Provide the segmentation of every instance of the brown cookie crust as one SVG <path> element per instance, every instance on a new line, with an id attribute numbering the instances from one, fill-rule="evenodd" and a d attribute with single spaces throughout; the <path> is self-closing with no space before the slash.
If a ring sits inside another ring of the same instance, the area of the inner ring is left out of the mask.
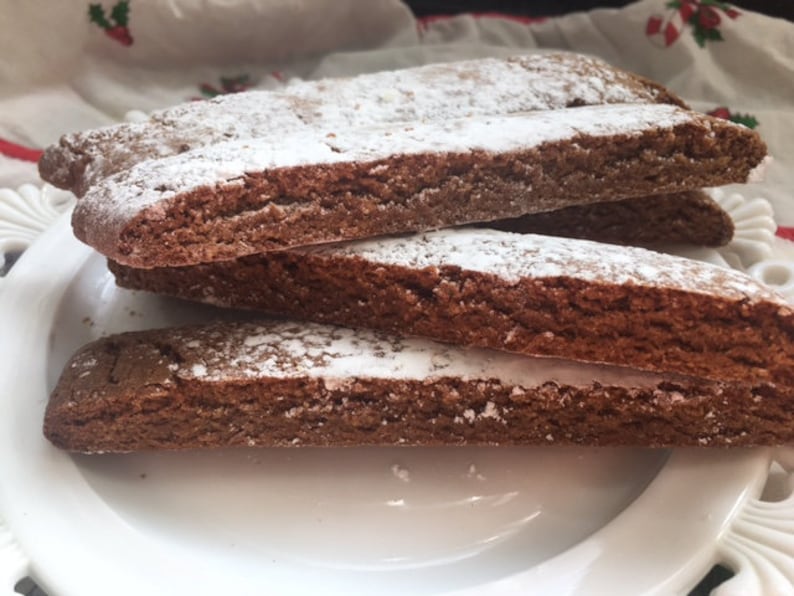
<path id="1" fill-rule="evenodd" d="M 103 338 L 81 349 L 67 365 L 47 407 L 43 432 L 59 448 L 88 453 L 246 446 L 449 445 L 515 445 L 740 446 L 788 444 L 794 440 L 794 412 L 791 391 L 763 383 L 752 385 L 708 382 L 684 377 L 669 377 L 636 386 L 593 382 L 577 385 L 552 380 L 525 387 L 501 378 L 465 378 L 441 375 L 422 378 L 325 377 L 302 373 L 238 375 L 232 358 L 207 361 L 203 356 L 208 348 L 229 351 L 229 335 L 236 325 L 228 323 L 206 328 L 146 331 Z"/>
<path id="2" fill-rule="evenodd" d="M 794 314 L 782 299 L 745 274 L 645 250 L 572 240 L 525 236 L 484 230 L 434 232 L 421 236 L 312 249 L 271 252 L 230 261 L 178 268 L 136 269 L 109 262 L 119 285 L 224 306 L 255 310 L 307 320 L 423 336 L 449 343 L 623 366 L 721 380 L 794 383 Z M 396 261 L 388 255 L 411 248 L 428 257 L 427 264 Z M 448 264 L 450 251 L 467 244 L 471 267 Z M 538 274 L 523 273 L 511 265 L 513 261 L 541 268 Z M 473 263 L 490 249 L 491 266 L 484 271 Z M 561 263 L 549 271 L 544 271 L 544 263 Z M 447 238 L 463 238 L 450 248 Z M 605 264 L 602 273 L 595 272 L 601 261 Z"/>
<path id="3" fill-rule="evenodd" d="M 598 59 L 569 53 L 552 53 L 499 59 L 485 59 L 430 65 L 396 71 L 365 74 L 354 77 L 300 83 L 279 91 L 256 91 L 219 97 L 205 102 L 191 102 L 153 113 L 146 122 L 120 124 L 95 130 L 64 135 L 57 145 L 47 148 L 39 164 L 41 178 L 80 197 L 92 186 L 108 176 L 125 170 L 142 161 L 175 155 L 211 144 L 236 139 L 277 136 L 312 128 L 345 128 L 364 121 L 375 123 L 509 113 L 611 103 L 667 103 L 684 107 L 683 101 L 659 84 L 613 67 Z M 393 89 L 406 89 L 405 93 L 384 96 Z M 382 102 L 388 100 L 389 110 L 377 109 Z"/>
<path id="4" fill-rule="evenodd" d="M 745 181 L 766 155 L 766 147 L 755 132 L 734 124 L 692 113 L 675 112 L 668 115 L 686 122 L 666 127 L 648 126 L 633 134 L 580 134 L 566 140 L 545 142 L 522 149 L 497 152 L 476 149 L 458 152 L 435 151 L 391 155 L 382 159 L 281 167 L 243 174 L 213 185 L 185 186 L 167 181 L 174 171 L 195 174 L 195 164 L 187 159 L 139 169 L 109 179 L 79 202 L 72 219 L 76 236 L 110 258 L 134 267 L 180 266 L 228 259 L 270 250 L 503 219 L 573 206 Z M 333 140 L 331 151 L 338 144 L 379 143 L 389 138 L 361 136 L 360 132 L 350 138 Z M 203 166 L 213 172 L 226 162 L 213 152 Z M 413 139 L 413 127 L 394 132 L 393 138 Z M 341 152 L 352 157 L 367 152 L 353 149 Z M 463 131 L 475 124 L 461 121 Z"/>
<path id="5" fill-rule="evenodd" d="M 704 191 L 691 191 L 657 196 L 638 197 L 619 201 L 569 207 L 563 209 L 488 223 L 485 227 L 518 233 L 533 233 L 584 239 L 627 245 L 652 246 L 662 243 L 680 243 L 700 246 L 717 247 L 726 245 L 733 239 L 734 223 L 730 216 Z"/>

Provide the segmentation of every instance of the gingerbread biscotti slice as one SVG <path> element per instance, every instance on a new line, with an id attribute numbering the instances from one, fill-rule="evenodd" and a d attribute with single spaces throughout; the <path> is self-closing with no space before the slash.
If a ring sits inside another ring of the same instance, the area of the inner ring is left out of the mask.
<path id="1" fill-rule="evenodd" d="M 704 191 L 690 191 L 659 196 L 639 197 L 617 201 L 578 206 L 483 224 L 485 227 L 519 233 L 534 233 L 629 245 L 651 246 L 663 243 L 679 243 L 713 247 L 724 246 L 733 239 L 734 223 L 729 214 Z"/>
<path id="2" fill-rule="evenodd" d="M 669 105 L 633 105 L 619 104 L 494 117 L 475 118 L 301 135 L 225 143 L 168 158 L 141 163 L 98 184 L 76 205 L 72 222 L 76 236 L 110 258 L 134 267 L 177 266 L 228 259 L 269 250 L 501 219 L 576 205 L 746 181 L 763 159 L 767 149 L 756 133 L 745 127 Z"/>
<path id="3" fill-rule="evenodd" d="M 703 445 L 720 446 L 775 445 L 794 441 L 794 411 L 791 393 L 769 384 L 749 385 L 707 382 L 697 379 L 450 346 L 419 339 L 402 339 L 374 332 L 287 322 L 224 323 L 200 327 L 146 331 L 105 337 L 81 349 L 66 366 L 46 409 L 43 433 L 59 448 L 88 453 L 237 446 L 456 445 L 546 445 L 555 444 L 661 446 Z"/>
<path id="4" fill-rule="evenodd" d="M 480 59 L 361 75 L 355 77 L 298 83 L 280 91 L 254 91 L 224 96 L 205 102 L 192 102 L 153 113 L 146 122 L 121 124 L 92 131 L 64 135 L 58 144 L 47 149 L 39 165 L 42 178 L 81 197 L 90 186 L 107 176 L 127 169 L 140 161 L 172 155 L 220 142 L 268 137 L 277 139 L 296 131 L 314 129 L 344 130 L 353 127 L 402 121 L 425 121 L 481 115 L 492 115 L 609 103 L 668 103 L 684 106 L 682 101 L 658 84 L 612 67 L 598 59 L 569 53 L 553 53 L 498 59 Z"/>
<path id="5" fill-rule="evenodd" d="M 757 380 L 794 385 L 794 312 L 779 295 L 741 272 L 643 249 L 537 235 L 522 235 L 486 229 L 467 228 L 392 238 L 267 253 L 231 261 L 190 267 L 141 270 L 110 264 L 119 285 L 225 306 L 259 310 L 296 318 L 428 337 L 450 343 L 689 375 L 718 380 Z"/>

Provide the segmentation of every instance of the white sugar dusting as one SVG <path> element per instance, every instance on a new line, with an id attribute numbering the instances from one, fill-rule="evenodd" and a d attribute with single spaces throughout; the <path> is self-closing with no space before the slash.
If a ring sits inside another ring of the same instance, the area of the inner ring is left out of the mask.
<path id="1" fill-rule="evenodd" d="M 316 378 L 322 380 L 328 390 L 343 388 L 358 379 L 388 379 L 425 381 L 444 377 L 461 378 L 469 382 L 496 380 L 505 385 L 528 388 L 551 382 L 574 386 L 589 386 L 596 382 L 606 385 L 653 386 L 666 376 L 597 364 L 587 364 L 549 358 L 536 358 L 490 350 L 458 347 L 415 338 L 400 338 L 372 331 L 292 322 L 241 322 L 210 326 L 203 329 L 175 330 L 172 342 L 186 362 L 201 362 L 200 365 L 182 366 L 174 373 L 184 378 L 199 378 L 204 382 L 224 382 L 260 378 Z M 484 419 L 503 421 L 502 412 L 495 403 L 487 402 L 483 407 L 464 411 L 462 416 L 469 422 Z M 270 338 L 267 342 L 246 340 L 263 336 Z M 309 348 L 315 348 L 313 357 L 307 353 Z M 287 418 L 299 412 L 286 412 Z"/>
<path id="2" fill-rule="evenodd" d="M 773 157 L 767 154 L 756 167 L 752 169 L 748 176 L 747 183 L 756 183 L 763 182 L 766 178 L 767 172 L 769 167 L 773 161 Z"/>
<path id="3" fill-rule="evenodd" d="M 227 95 L 201 102 L 191 102 L 153 113 L 147 121 L 128 123 L 68 136 L 70 143 L 80 148 L 81 156 L 90 155 L 92 160 L 87 166 L 87 177 L 96 180 L 148 157 L 161 157 L 223 141 L 275 136 L 307 129 L 343 130 L 351 127 L 401 121 L 439 120 L 469 116 L 566 108 L 570 105 L 592 105 L 606 103 L 647 103 L 656 101 L 659 91 L 597 59 L 570 53 L 546 53 L 505 59 L 488 58 L 445 64 L 434 64 L 400 70 L 362 74 L 356 77 L 303 82 L 275 91 L 252 91 Z"/>
<path id="4" fill-rule="evenodd" d="M 505 422 L 494 403 L 490 401 L 488 401 L 480 415 L 481 418 L 488 418 L 496 420 L 501 422 Z"/>
<path id="5" fill-rule="evenodd" d="M 506 421 L 502 416 L 497 406 L 491 401 L 487 401 L 482 410 L 478 412 L 471 408 L 466 409 L 462 413 L 462 417 L 458 417 L 455 421 L 457 423 L 462 423 L 464 420 L 471 424 L 484 419 L 493 419 L 506 425 Z"/>
<path id="6" fill-rule="evenodd" d="M 70 368 L 76 368 L 91 369 L 97 365 L 97 361 L 94 357 L 83 354 L 71 363 Z M 89 371 L 85 371 L 80 374 L 81 377 L 85 375 Z"/>
<path id="7" fill-rule="evenodd" d="M 466 477 L 470 479 L 475 479 L 479 481 L 483 481 L 487 479 L 477 468 L 476 464 L 472 463 L 469 465 Z"/>
<path id="8" fill-rule="evenodd" d="M 194 364 L 191 368 L 191 374 L 193 377 L 200 378 L 207 376 L 207 369 L 205 365 L 199 364 Z"/>
<path id="9" fill-rule="evenodd" d="M 389 265 L 417 269 L 436 269 L 447 266 L 493 275 L 512 284 L 524 279 L 565 277 L 609 284 L 631 284 L 639 286 L 676 289 L 705 295 L 714 294 L 726 299 L 743 300 L 764 300 L 784 305 L 786 300 L 745 273 L 702 262 L 639 248 L 613 245 L 583 240 L 473 228 L 443 230 L 407 236 L 391 237 L 291 250 L 334 258 L 363 259 L 375 265 Z"/>
<path id="10" fill-rule="evenodd" d="M 394 477 L 403 482 L 409 483 L 411 479 L 409 469 L 401 465 L 397 464 L 393 464 L 391 467 L 391 471 Z"/>
<path id="11" fill-rule="evenodd" d="M 327 134 L 308 131 L 286 135 L 220 143 L 169 157 L 142 162 L 97 184 L 79 201 L 76 210 L 108 225 L 121 226 L 145 209 L 150 209 L 152 218 L 165 217 L 165 201 L 198 188 L 238 184 L 245 173 L 260 173 L 266 177 L 268 170 L 300 166 L 379 161 L 397 155 L 412 155 L 432 153 L 468 153 L 475 150 L 496 153 L 531 149 L 547 142 L 566 140 L 581 135 L 608 137 L 618 134 L 640 135 L 651 129 L 667 129 L 686 122 L 707 122 L 698 115 L 667 104 L 612 104 L 578 108 L 471 118 L 450 119 L 394 125 L 367 126 L 340 130 L 331 139 Z M 86 233 L 105 236 L 102 226 L 90 226 Z"/>

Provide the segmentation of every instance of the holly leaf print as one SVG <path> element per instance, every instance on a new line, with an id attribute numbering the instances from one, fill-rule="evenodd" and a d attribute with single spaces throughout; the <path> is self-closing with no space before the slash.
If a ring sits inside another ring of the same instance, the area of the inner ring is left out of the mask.
<path id="1" fill-rule="evenodd" d="M 711 6 L 722 9 L 724 11 L 730 8 L 730 5 L 726 2 L 719 0 L 701 0 L 700 4 L 703 6 Z"/>
<path id="2" fill-rule="evenodd" d="M 129 4 L 127 0 L 122 0 L 114 5 L 111 11 L 111 18 L 118 26 L 128 26 L 129 10 Z"/>
<path id="3" fill-rule="evenodd" d="M 107 29 L 113 26 L 107 19 L 104 12 L 104 8 L 99 4 L 89 4 L 89 18 L 90 22 L 95 23 L 103 29 Z"/>
<path id="4" fill-rule="evenodd" d="M 759 121 L 753 116 L 749 114 L 732 114 L 730 118 L 731 121 L 736 123 L 741 124 L 751 129 L 755 128 L 759 125 Z"/>
<path id="5" fill-rule="evenodd" d="M 697 43 L 701 48 L 705 47 L 707 41 L 725 41 L 719 30 L 715 29 L 706 29 L 699 27 L 694 29 L 693 34 Z"/>
<path id="6" fill-rule="evenodd" d="M 705 31 L 707 39 L 711 41 L 725 41 L 719 29 L 709 29 Z"/>

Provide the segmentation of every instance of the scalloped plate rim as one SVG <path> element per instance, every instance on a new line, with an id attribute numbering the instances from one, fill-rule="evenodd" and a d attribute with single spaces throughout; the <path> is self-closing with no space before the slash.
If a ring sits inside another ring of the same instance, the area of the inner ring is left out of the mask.
<path id="1" fill-rule="evenodd" d="M 72 458 L 47 446 L 42 438 L 7 429 L 0 433 L 0 467 L 7 482 L 0 484 L 0 509 L 24 550 L 32 556 L 32 569 L 46 586 L 59 588 L 54 596 L 99 595 L 104 582 L 115 579 L 116 594 L 140 594 L 142 589 L 168 586 L 176 571 L 188 569 L 173 557 L 160 558 L 169 552 L 165 545 L 127 525 L 98 496 L 86 488 Z M 655 549 L 644 533 L 638 542 L 635 527 L 626 527 L 625 519 L 652 525 L 658 533 L 673 521 L 707 530 L 703 535 L 686 537 L 691 550 L 679 553 L 679 559 L 666 569 L 656 560 L 655 573 L 662 576 L 648 586 L 648 577 L 640 578 L 642 585 L 628 585 L 624 576 L 619 577 L 623 593 L 663 593 L 693 584 L 715 558 L 720 534 L 746 500 L 760 493 L 769 463 L 770 450 L 715 451 L 676 449 L 670 460 L 645 491 L 616 518 L 580 544 L 527 571 L 455 594 L 508 594 L 517 588 L 552 589 L 559 593 L 588 586 L 616 586 L 616 564 L 623 568 L 628 553 L 636 558 L 630 562 L 638 567 L 649 557 L 637 556 L 644 549 Z M 55 316 L 53 309 L 80 266 L 89 258 L 91 251 L 75 242 L 68 230 L 67 214 L 42 236 L 20 260 L 7 279 L 9 283 L 0 294 L 0 318 L 13 330 L 34 329 L 33 335 L 0 336 L 5 358 L 0 359 L 0 385 L 4 394 L 19 393 L 43 405 L 41 370 L 47 336 Z M 28 474 L 31 462 L 9 455 L 17 448 L 33 450 L 37 465 L 48 471 L 47 477 Z M 56 249 L 64 269 L 46 274 L 38 265 L 49 260 Z M 23 289 L 29 283 L 44 284 L 36 289 L 41 298 L 33 305 Z M 670 518 L 649 514 L 648 503 L 663 503 Z M 22 399 L 1 402 L 5 414 L 0 421 L 18 420 L 19 416 L 9 416 L 9 410 Z M 79 568 L 79 561 L 89 560 L 97 575 L 89 579 Z M 216 593 L 221 584 L 206 584 L 190 593 Z M 688 475 L 695 467 L 705 484 L 693 484 Z M 32 494 L 41 500 L 48 496 L 47 507 L 36 509 Z M 54 510 L 54 504 L 70 505 L 67 517 Z M 7 355 L 21 351 L 29 356 L 20 363 Z M 65 528 L 81 531 L 81 540 L 73 541 Z M 53 536 L 61 535 L 60 549 L 54 551 Z M 623 541 L 623 549 L 616 553 L 614 540 Z M 146 578 L 135 571 L 145 562 Z M 28 315 L 13 311 L 24 303 Z M 669 503 L 670 495 L 680 494 L 678 501 Z M 181 579 L 170 588 L 185 587 Z M 162 583 L 150 584 L 152 576 Z"/>

